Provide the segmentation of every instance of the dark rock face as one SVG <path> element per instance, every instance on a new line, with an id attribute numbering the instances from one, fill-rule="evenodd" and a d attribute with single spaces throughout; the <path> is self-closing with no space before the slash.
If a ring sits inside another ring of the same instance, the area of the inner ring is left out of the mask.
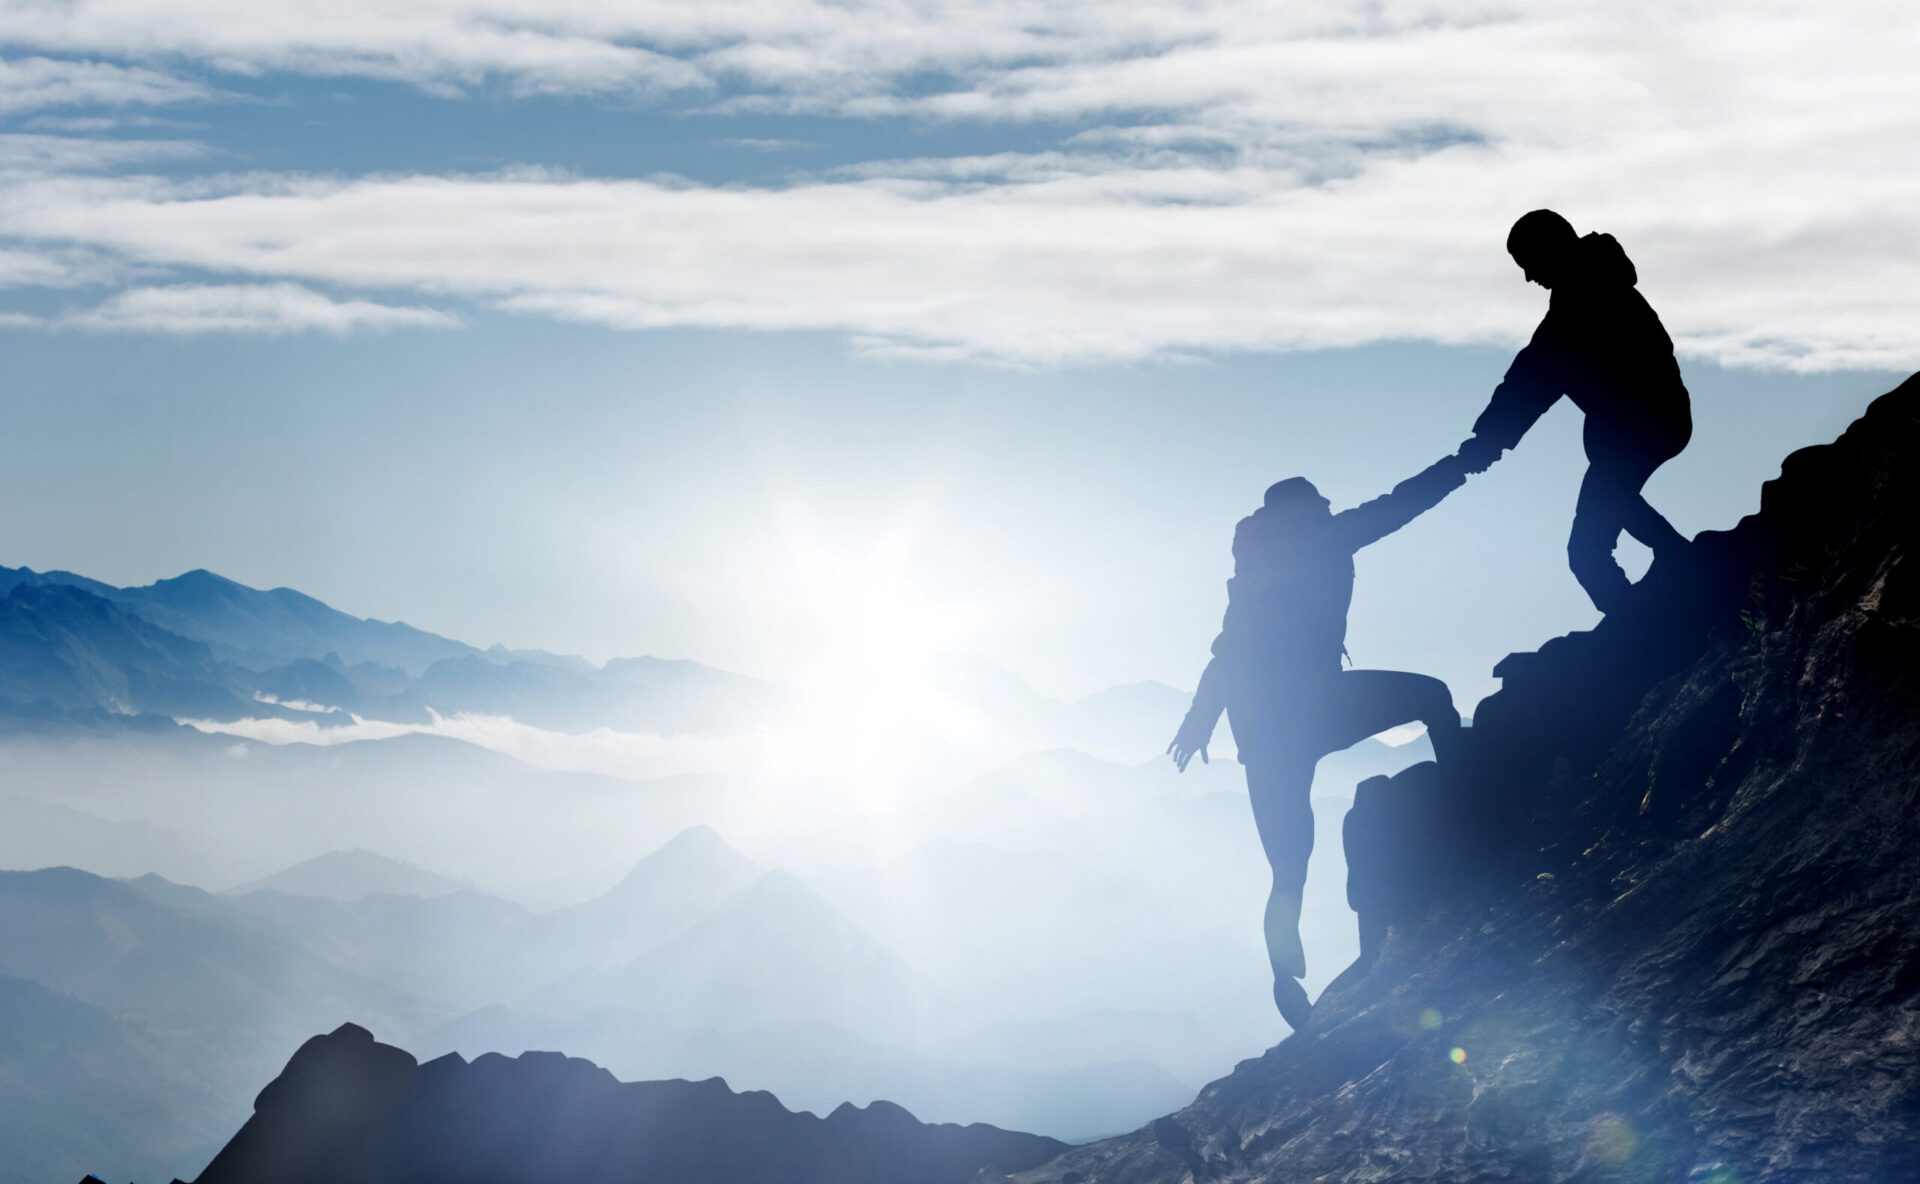
<path id="1" fill-rule="evenodd" d="M 603 1068 L 555 1053 L 489 1054 L 469 1063 L 454 1054 L 420 1065 L 403 1050 L 376 1043 L 366 1030 L 350 1024 L 307 1042 L 257 1100 L 255 1115 L 198 1178 L 198 1184 L 384 1184 L 537 1184 L 567 1180 L 682 1181 L 719 1184 L 959 1184 L 986 1168 L 1015 1172 L 1042 1163 L 1066 1148 L 1056 1140 L 984 1126 L 926 1125 L 886 1101 L 861 1109 L 845 1104 L 825 1119 L 786 1110 L 770 1093 L 733 1093 L 722 1080 L 619 1083 Z"/>
<path id="2" fill-rule="evenodd" d="M 1206 1089 L 1192 1106 L 1131 1135 L 1076 1149 L 1019 1180 L 1113 1184 L 1248 1181 L 1894 1182 L 1920 1179 L 1920 556 L 1920 377 L 1881 399 L 1835 444 L 1795 453 L 1764 491 L 1761 511 L 1728 532 L 1700 536 L 1687 563 L 1658 565 L 1622 612 L 1500 666 L 1504 688 L 1479 706 L 1463 768 L 1443 786 L 1451 826 L 1382 826 L 1382 835 L 1428 833 L 1457 844 L 1452 859 L 1406 858 L 1425 882 L 1367 897 L 1401 903 L 1378 963 L 1330 987 L 1305 1030 Z"/>

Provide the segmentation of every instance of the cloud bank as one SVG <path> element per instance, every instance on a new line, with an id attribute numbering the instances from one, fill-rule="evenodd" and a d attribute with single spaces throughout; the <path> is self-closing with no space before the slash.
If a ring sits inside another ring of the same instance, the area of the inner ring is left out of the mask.
<path id="1" fill-rule="evenodd" d="M 457 327 L 459 319 L 437 309 L 386 305 L 363 300 L 337 300 L 290 282 L 266 284 L 177 285 L 134 288 L 119 292 L 98 306 L 57 320 L 56 325 L 89 330 L 147 332 L 187 335 L 214 332 L 279 334 L 308 331 L 344 334 L 361 329 Z"/>
<path id="2" fill-rule="evenodd" d="M 53 159 L 0 181 L 0 220 L 19 251 L 55 244 L 97 251 L 146 267 L 211 273 L 244 284 L 324 284 L 359 289 L 371 300 L 461 298 L 485 307 L 631 329 L 677 326 L 841 332 L 875 354 L 1056 364 L 1234 350 L 1293 350 L 1397 340 L 1512 344 L 1540 310 L 1500 248 L 1513 216 L 1544 204 L 1623 239 L 1683 353 L 1728 364 L 1807 370 L 1920 366 L 1911 328 L 1920 305 L 1920 162 L 1899 147 L 1920 139 L 1920 31 L 1899 7 L 1880 4 L 1689 6 L 1306 4 L 1259 12 L 1240 5 L 677 3 L 539 5 L 501 2 L 329 7 L 208 2 L 184 11 L 98 1 L 0 12 L 0 41 L 48 54 L 118 57 L 117 70 L 151 72 L 162 58 L 235 73 L 290 71 L 390 78 L 449 95 L 484 87 L 651 101 L 718 120 L 744 111 L 1035 127 L 1059 134 L 1035 151 L 908 160 L 883 158 L 769 184 L 713 185 L 546 174 L 160 177 L 86 175 Z"/>
<path id="3" fill-rule="evenodd" d="M 534 767 L 553 771 L 590 773 L 641 780 L 691 774 L 728 776 L 765 772 L 768 759 L 765 737 L 663 736 L 601 729 L 577 735 L 543 730 L 503 716 L 459 713 L 447 717 L 434 714 L 428 724 L 402 723 L 353 717 L 352 723 L 324 726 L 318 721 L 257 717 L 228 721 L 185 719 L 177 721 L 209 734 L 223 734 L 273 745 L 302 744 L 323 747 L 409 735 L 428 735 L 455 739 L 510 756 Z"/>
<path id="4" fill-rule="evenodd" d="M 0 116 L 34 110 L 78 105 L 97 106 L 157 105 L 210 97 L 208 88 L 197 82 L 149 69 L 125 67 L 104 62 L 67 60 L 39 57 L 0 60 Z"/>

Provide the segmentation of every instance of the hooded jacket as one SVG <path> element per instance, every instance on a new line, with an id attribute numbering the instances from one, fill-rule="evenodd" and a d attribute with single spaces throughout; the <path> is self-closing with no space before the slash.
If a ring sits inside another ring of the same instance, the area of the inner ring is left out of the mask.
<path id="1" fill-rule="evenodd" d="M 1448 456 L 1402 482 L 1388 493 L 1342 512 L 1318 518 L 1286 508 L 1264 507 L 1238 522 L 1234 538 L 1235 575 L 1228 581 L 1228 604 L 1221 632 L 1211 648 L 1216 660 L 1228 664 L 1230 685 L 1236 695 L 1257 684 L 1295 681 L 1340 671 L 1355 576 L 1354 553 L 1410 523 L 1465 483 L 1465 470 L 1458 456 Z"/>
<path id="2" fill-rule="evenodd" d="M 1610 234 L 1590 233 L 1579 240 L 1569 272 L 1553 289 L 1548 310 L 1529 343 L 1518 354 L 1473 429 L 1473 434 L 1508 449 L 1564 394 L 1587 416 L 1589 453 L 1597 437 L 1651 442 L 1676 437 L 1683 443 L 1691 428 L 1690 405 L 1669 337 L 1652 308 L 1636 288 L 1637 272 L 1625 252 Z"/>

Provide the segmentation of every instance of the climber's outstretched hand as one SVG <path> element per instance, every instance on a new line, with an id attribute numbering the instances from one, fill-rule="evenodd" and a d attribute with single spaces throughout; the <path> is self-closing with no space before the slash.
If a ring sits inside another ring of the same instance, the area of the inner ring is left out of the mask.
<path id="1" fill-rule="evenodd" d="M 1209 763 L 1208 749 L 1213 728 L 1211 719 L 1203 724 L 1190 713 L 1166 750 L 1172 754 L 1178 770 L 1184 772 L 1196 752 L 1204 763 Z"/>

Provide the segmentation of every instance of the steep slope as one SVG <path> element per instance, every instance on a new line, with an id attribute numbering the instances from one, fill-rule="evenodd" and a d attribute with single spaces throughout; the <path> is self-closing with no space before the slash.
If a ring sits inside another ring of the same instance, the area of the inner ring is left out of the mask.
<path id="1" fill-rule="evenodd" d="M 1761 511 L 1727 533 L 1701 535 L 1688 562 L 1657 564 L 1628 607 L 1597 626 L 1502 663 L 1503 688 L 1477 710 L 1468 759 L 1442 791 L 1447 808 L 1418 837 L 1454 852 L 1418 890 L 1439 900 L 1403 915 L 1371 972 L 1342 976 L 1302 1032 L 1205 1089 L 1193 1105 L 1134 1134 L 1078 1149 L 1020 1180 L 1033 1182 L 1336 1181 L 1886 1181 L 1920 1179 L 1920 569 L 1912 557 L 1920 526 L 1920 378 L 1881 398 L 1836 444 L 1795 453 L 1764 491 Z"/>
<path id="2" fill-rule="evenodd" d="M 198 1178 L 198 1184 L 307 1184 L 347 1180 L 415 1184 L 627 1179 L 753 1181 L 763 1184 L 960 1184 L 985 1167 L 1017 1170 L 1046 1160 L 1065 1148 L 1054 1140 L 982 1126 L 927 1126 L 891 1103 L 841 1107 L 825 1119 L 786 1110 L 770 1093 L 735 1094 L 722 1080 L 619 1083 L 605 1069 L 555 1053 L 489 1054 L 469 1063 L 452 1054 L 422 1065 L 397 1048 L 375 1043 L 365 1029 L 349 1025 L 308 1041 L 259 1097 L 254 1116 Z"/>

